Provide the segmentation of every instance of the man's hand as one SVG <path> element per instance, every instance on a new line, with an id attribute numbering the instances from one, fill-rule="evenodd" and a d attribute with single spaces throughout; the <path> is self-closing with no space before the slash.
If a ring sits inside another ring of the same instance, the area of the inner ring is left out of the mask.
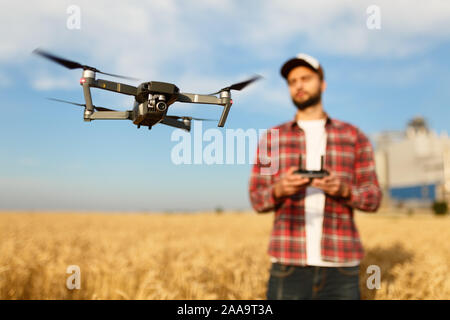
<path id="1" fill-rule="evenodd" d="M 311 186 L 318 188 L 322 190 L 327 194 L 332 196 L 336 196 L 346 198 L 350 197 L 350 186 L 344 183 L 332 172 L 330 175 L 320 179 L 316 178 L 312 180 Z"/>
<path id="2" fill-rule="evenodd" d="M 274 184 L 273 193 L 275 198 L 277 199 L 295 194 L 300 190 L 310 183 L 310 178 L 305 178 L 299 175 L 294 173 L 294 171 L 298 170 L 298 167 L 292 167 L 288 169 L 288 170 L 285 176 L 276 183 Z"/>

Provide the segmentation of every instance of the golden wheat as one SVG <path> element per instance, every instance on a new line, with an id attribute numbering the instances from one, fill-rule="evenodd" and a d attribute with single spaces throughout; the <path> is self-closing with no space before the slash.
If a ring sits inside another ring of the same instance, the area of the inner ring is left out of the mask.
<path id="1" fill-rule="evenodd" d="M 89 213 L 0 213 L 0 299 L 264 299 L 270 264 L 266 251 L 272 224 L 273 214 L 258 215 L 254 213 L 198 214 L 111 214 Z M 425 215 L 408 217 L 356 213 L 356 220 L 366 251 L 366 256 L 361 265 L 360 285 L 363 299 L 450 299 L 450 244 L 449 240 L 450 218 L 446 217 L 441 218 Z M 381 289 L 369 290 L 366 285 L 368 265 L 378 265 L 381 269 Z M 78 265 L 81 271 L 81 289 L 68 290 L 66 286 L 69 265 Z"/>

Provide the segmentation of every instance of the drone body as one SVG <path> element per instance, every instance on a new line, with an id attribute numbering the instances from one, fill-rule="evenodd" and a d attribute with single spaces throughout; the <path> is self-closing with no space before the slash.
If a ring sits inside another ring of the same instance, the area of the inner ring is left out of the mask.
<path id="1" fill-rule="evenodd" d="M 97 73 L 106 74 L 112 76 L 130 79 L 130 78 L 102 72 L 97 69 L 55 56 L 39 49 L 35 49 L 35 53 L 71 69 L 79 68 L 83 69 L 82 76 L 80 82 L 83 89 L 85 104 L 80 104 L 57 99 L 51 99 L 58 101 L 77 105 L 85 107 L 84 116 L 85 121 L 112 119 L 118 119 L 131 120 L 137 127 L 146 126 L 150 129 L 154 125 L 159 123 L 189 131 L 191 127 L 191 120 L 212 120 L 181 116 L 166 115 L 170 105 L 176 102 L 204 104 L 219 105 L 224 107 L 218 125 L 219 127 L 223 127 L 225 123 L 232 104 L 231 94 L 230 90 L 241 90 L 252 82 L 258 80 L 260 76 L 254 77 L 246 81 L 238 83 L 222 89 L 215 93 L 207 95 L 188 93 L 181 93 L 179 89 L 176 85 L 170 83 L 153 81 L 142 83 L 137 87 L 126 84 L 96 78 Z M 135 98 L 134 106 L 132 110 L 122 111 L 117 111 L 102 107 L 94 106 L 92 102 L 91 88 L 96 88 L 136 97 Z"/>

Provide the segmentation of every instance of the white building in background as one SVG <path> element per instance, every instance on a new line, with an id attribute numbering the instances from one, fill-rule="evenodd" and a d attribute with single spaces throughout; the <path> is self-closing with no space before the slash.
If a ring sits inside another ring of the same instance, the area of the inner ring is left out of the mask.
<path id="1" fill-rule="evenodd" d="M 411 206 L 429 206 L 434 200 L 445 200 L 450 203 L 450 140 L 446 132 L 437 133 L 429 129 L 423 118 L 418 117 L 411 120 L 404 132 L 394 131 L 382 132 L 375 137 L 375 159 L 378 178 L 383 191 L 385 205 L 396 205 L 403 204 Z"/>

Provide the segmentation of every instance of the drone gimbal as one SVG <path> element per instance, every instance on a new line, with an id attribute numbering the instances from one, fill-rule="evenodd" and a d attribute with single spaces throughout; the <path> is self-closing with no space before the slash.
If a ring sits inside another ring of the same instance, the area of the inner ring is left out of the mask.
<path id="1" fill-rule="evenodd" d="M 136 79 L 103 72 L 95 68 L 59 57 L 42 50 L 36 48 L 33 52 L 70 69 L 75 69 L 79 68 L 83 69 L 82 76 L 80 82 L 83 89 L 85 104 L 81 104 L 58 99 L 50 99 L 53 100 L 85 107 L 84 116 L 84 121 L 119 119 L 125 119 L 130 120 L 138 127 L 147 125 L 150 130 L 153 125 L 159 123 L 190 131 L 191 124 L 191 120 L 213 120 L 181 116 L 166 115 L 170 105 L 176 102 L 219 105 L 224 107 L 220 119 L 218 123 L 218 127 L 223 127 L 233 102 L 231 98 L 231 90 L 241 90 L 251 83 L 259 79 L 260 75 L 247 80 L 224 88 L 214 93 L 206 95 L 202 94 L 186 93 L 180 93 L 179 88 L 175 85 L 170 83 L 154 81 L 146 82 L 142 83 L 137 87 L 126 84 L 96 78 L 96 74 L 99 73 L 121 78 L 137 80 Z M 110 91 L 135 97 L 134 106 L 132 110 L 122 111 L 118 111 L 102 107 L 94 106 L 92 102 L 91 88 L 96 88 Z"/>

